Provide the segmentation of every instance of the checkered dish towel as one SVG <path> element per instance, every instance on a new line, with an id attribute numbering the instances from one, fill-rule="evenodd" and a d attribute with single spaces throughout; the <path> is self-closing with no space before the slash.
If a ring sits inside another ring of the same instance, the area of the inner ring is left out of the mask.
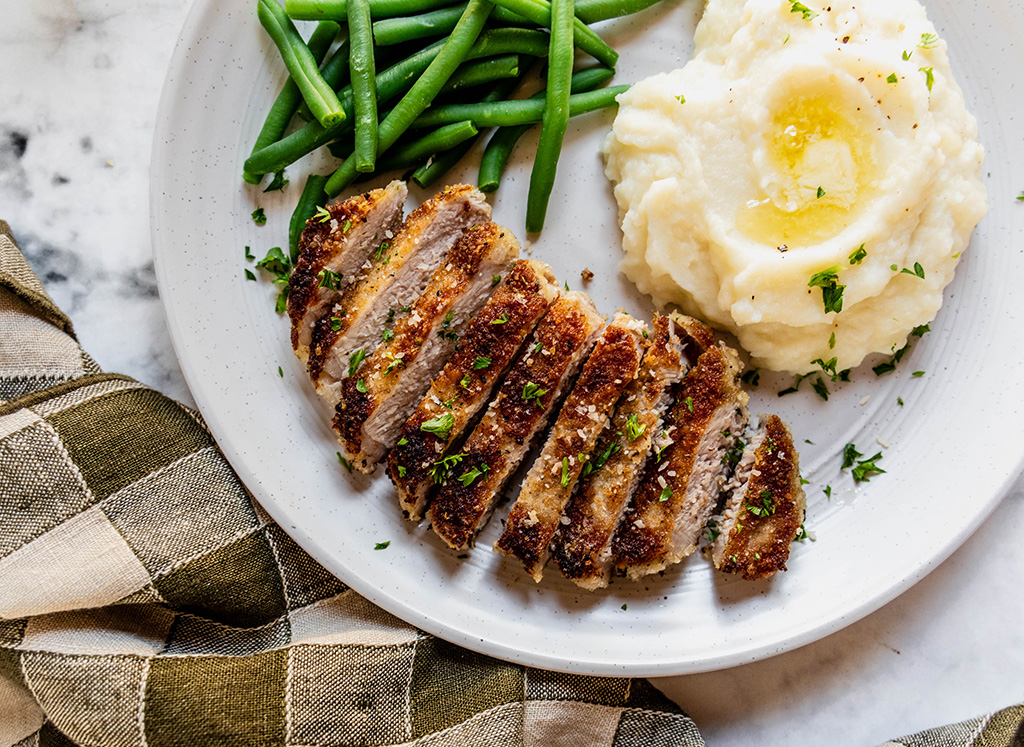
<path id="1" fill-rule="evenodd" d="M 0 745 L 348 745 L 645 747 L 704 744 L 693 722 L 645 680 L 571 676 L 513 665 L 467 651 L 416 630 L 361 598 L 313 561 L 254 502 L 220 453 L 199 414 L 124 376 L 103 373 L 75 341 L 71 323 L 49 298 L 0 220 Z M 1010 745 L 1024 715 L 1019 709 L 891 743 L 897 745 Z"/>

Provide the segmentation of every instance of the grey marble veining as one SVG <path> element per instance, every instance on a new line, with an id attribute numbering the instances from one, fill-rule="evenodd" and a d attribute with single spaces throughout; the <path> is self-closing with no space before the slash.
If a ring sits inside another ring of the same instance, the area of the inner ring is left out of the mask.
<path id="1" fill-rule="evenodd" d="M 191 399 L 173 351 L 158 296 L 149 231 L 149 163 L 156 108 L 167 63 L 188 8 L 186 0 L 51 0 L 47 2 L 0 1 L 0 216 L 10 223 L 21 246 L 56 302 L 70 314 L 83 344 L 106 370 L 124 372 L 191 404 Z M 1024 547 L 1017 529 L 1024 524 L 1024 482 L 1019 481 L 992 517 L 956 552 L 916 586 L 873 614 L 822 640 L 774 658 L 720 672 L 658 680 L 656 684 L 689 711 L 712 747 L 763 745 L 873 746 L 888 738 L 1024 701 L 1024 592 Z"/>

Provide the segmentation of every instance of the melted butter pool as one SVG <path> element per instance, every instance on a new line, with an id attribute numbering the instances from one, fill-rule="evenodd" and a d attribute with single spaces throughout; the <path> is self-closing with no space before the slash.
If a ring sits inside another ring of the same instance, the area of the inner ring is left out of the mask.
<path id="1" fill-rule="evenodd" d="M 751 239 L 768 245 L 794 247 L 811 245 L 835 236 L 850 225 L 870 194 L 876 171 L 874 132 L 866 116 L 831 90 L 823 93 L 799 94 L 785 101 L 785 107 L 774 111 L 766 137 L 768 175 L 761 179 L 766 191 L 740 206 L 736 219 L 737 227 Z"/>

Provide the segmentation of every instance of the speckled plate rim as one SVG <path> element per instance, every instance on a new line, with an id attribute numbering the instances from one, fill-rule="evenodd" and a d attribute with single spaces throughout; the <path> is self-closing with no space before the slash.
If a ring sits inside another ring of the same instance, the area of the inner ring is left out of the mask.
<path id="1" fill-rule="evenodd" d="M 790 572 L 775 582 L 751 585 L 717 577 L 697 558 L 641 587 L 615 584 L 604 595 L 588 596 L 558 578 L 535 588 L 515 569 L 486 554 L 487 533 L 471 559 L 460 565 L 420 528 L 403 524 L 387 499 L 387 480 L 349 479 L 341 473 L 315 397 L 306 390 L 265 286 L 243 281 L 242 246 L 285 235 L 287 196 L 265 196 L 242 187 L 238 169 L 261 113 L 280 83 L 248 3 L 196 0 L 172 57 L 158 112 L 152 158 L 151 221 L 158 280 L 174 347 L 193 395 L 230 463 L 269 514 L 310 554 L 358 592 L 397 616 L 431 633 L 474 650 L 525 665 L 589 674 L 655 676 L 714 670 L 761 659 L 819 639 L 875 610 L 919 580 L 957 548 L 993 510 L 1024 466 L 1024 378 L 1005 375 L 1024 367 L 1024 348 L 1004 342 L 1018 339 L 1024 317 L 1015 304 L 1012 279 L 1024 274 L 1024 207 L 1011 203 L 1022 186 L 1013 181 L 1024 169 L 1024 146 L 1015 135 L 1023 114 L 1011 76 L 988 71 L 1020 69 L 1024 11 L 1007 0 L 965 10 L 950 0 L 926 3 L 949 46 L 970 106 L 979 115 L 992 210 L 977 231 L 928 343 L 917 346 L 903 369 L 889 379 L 853 384 L 826 406 L 803 394 L 776 402 L 770 391 L 755 395 L 753 408 L 771 406 L 819 444 L 804 453 L 804 474 L 811 478 L 809 519 L 820 540 L 794 548 Z M 564 195 L 572 184 L 574 197 L 553 202 L 547 230 L 533 249 L 563 277 L 575 277 L 584 261 L 600 275 L 591 293 L 606 312 L 621 304 L 638 314 L 650 308 L 615 272 L 615 209 L 592 152 L 608 120 L 573 133 L 558 179 Z M 695 1 L 682 0 L 609 31 L 624 51 L 619 78 L 628 80 L 651 71 L 649 56 L 686 58 L 688 41 L 663 54 L 664 33 L 649 30 L 639 42 L 639 25 L 696 20 Z M 828 502 L 813 489 L 841 479 L 833 459 L 835 445 L 876 436 L 889 443 L 886 479 L 842 489 Z M 528 165 L 519 163 L 494 202 L 496 220 L 519 227 Z M 875 405 L 910 386 L 909 373 L 917 367 L 936 372 L 925 387 L 907 396 L 907 409 Z M 268 207 L 268 225 L 256 230 L 247 214 L 257 198 Z M 370 550 L 378 539 L 392 539 L 388 554 Z M 647 58 L 626 53 L 647 43 Z M 568 241 L 584 251 L 556 253 Z"/>

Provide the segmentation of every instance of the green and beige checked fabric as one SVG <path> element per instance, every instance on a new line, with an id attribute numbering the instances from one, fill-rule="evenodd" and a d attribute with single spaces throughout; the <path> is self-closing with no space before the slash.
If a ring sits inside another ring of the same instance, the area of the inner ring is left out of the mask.
<path id="1" fill-rule="evenodd" d="M 497 661 L 428 636 L 364 600 L 314 562 L 256 504 L 226 463 L 198 414 L 123 375 L 104 374 L 76 342 L 71 323 L 49 298 L 0 221 L 0 745 L 75 745 L 159 747 L 185 745 L 345 745 L 643 747 L 704 745 L 694 723 L 645 680 L 584 677 L 552 673 Z M 1024 709 L 1020 708 L 888 743 L 905 747 L 1024 746 Z"/>
<path id="2" fill-rule="evenodd" d="M 423 633 L 367 602 L 315 563 L 255 503 L 229 467 L 198 414 L 125 376 L 103 373 L 76 343 L 70 321 L 51 301 L 13 242 L 6 224 L 0 223 L 0 745 L 334 745 L 511 746 L 602 745 L 621 747 L 704 744 L 693 723 L 645 680 L 569 676 L 513 665 L 469 652 Z"/>

